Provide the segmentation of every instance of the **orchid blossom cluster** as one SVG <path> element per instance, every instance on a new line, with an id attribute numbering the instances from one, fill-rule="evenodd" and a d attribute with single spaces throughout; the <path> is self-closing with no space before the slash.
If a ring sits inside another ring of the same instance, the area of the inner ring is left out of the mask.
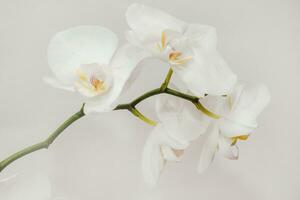
<path id="1" fill-rule="evenodd" d="M 50 42 L 48 50 L 48 62 L 54 76 L 45 78 L 46 82 L 56 88 L 78 93 L 85 98 L 85 104 L 79 113 L 72 117 L 44 142 L 41 148 L 47 148 L 63 130 L 63 129 L 82 116 L 92 113 L 98 113 L 126 109 L 142 120 L 154 126 L 144 146 L 142 162 L 142 170 L 146 182 L 152 185 L 156 184 L 165 165 L 169 162 L 180 161 L 186 148 L 193 142 L 199 138 L 204 140 L 204 144 L 201 150 L 198 172 L 202 172 L 208 168 L 217 153 L 230 159 L 237 159 L 239 155 L 238 146 L 239 140 L 246 140 L 257 126 L 256 118 L 268 103 L 270 99 L 269 90 L 262 84 L 254 84 L 237 81 L 237 77 L 231 70 L 217 49 L 217 35 L 214 27 L 207 25 L 186 23 L 160 10 L 138 4 L 131 4 L 127 10 L 126 17 L 130 29 L 125 33 L 128 43 L 118 47 L 118 37 L 110 30 L 101 26 L 81 26 L 68 29 L 56 34 Z M 159 88 L 149 91 L 131 102 L 126 104 L 120 104 L 120 97 L 134 81 L 133 73 L 137 70 L 140 62 L 147 58 L 161 59 L 169 70 L 165 80 Z M 159 121 L 155 122 L 137 110 L 136 105 L 145 99 L 158 94 L 165 94 L 158 97 L 156 103 L 156 111 Z M 17 159 L 14 155 L 0 163 L 0 167 Z M 23 154 L 31 153 L 36 150 L 29 147 Z M 176 76 L 178 81 L 173 81 L 171 76 Z M 210 110 L 203 105 L 209 105 Z"/>

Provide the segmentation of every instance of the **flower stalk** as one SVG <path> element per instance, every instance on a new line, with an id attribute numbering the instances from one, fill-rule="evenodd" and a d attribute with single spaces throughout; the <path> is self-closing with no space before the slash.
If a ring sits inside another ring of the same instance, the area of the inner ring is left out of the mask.
<path id="1" fill-rule="evenodd" d="M 173 74 L 173 70 L 170 68 L 166 77 L 164 81 L 160 87 L 152 90 L 140 96 L 129 103 L 125 104 L 120 104 L 113 110 L 127 110 L 140 119 L 146 123 L 150 125 L 155 126 L 157 123 L 144 115 L 136 108 L 136 104 L 137 105 L 144 100 L 150 97 L 161 94 L 166 94 L 178 97 L 189 101 L 195 105 L 197 109 L 201 111 L 208 116 L 215 119 L 221 118 L 217 114 L 213 113 L 204 107 L 199 101 L 199 97 L 183 93 L 173 89 L 168 88 L 169 83 Z M 43 141 L 23 149 L 13 154 L 0 162 L 0 172 L 2 171 L 9 165 L 13 162 L 29 154 L 42 149 L 48 149 L 50 146 L 64 130 L 76 121 L 84 116 L 85 116 L 84 109 L 85 104 L 83 104 L 80 110 L 69 118 L 58 127 L 47 139 Z"/>
<path id="2" fill-rule="evenodd" d="M 7 166 L 16 160 L 25 156 L 36 151 L 43 149 L 48 149 L 50 146 L 61 133 L 68 127 L 73 123 L 84 116 L 85 116 L 84 111 L 84 105 L 86 104 L 83 104 L 80 110 L 69 118 L 58 127 L 47 139 L 41 142 L 28 147 L 24 149 L 13 154 L 7 158 L 0 162 L 0 172 L 4 170 Z"/>
<path id="3" fill-rule="evenodd" d="M 161 94 L 167 94 L 181 98 L 186 100 L 189 101 L 195 105 L 197 109 L 201 111 L 204 114 L 214 119 L 218 119 L 221 117 L 220 116 L 210 111 L 206 108 L 199 102 L 200 98 L 195 96 L 180 92 L 176 90 L 169 88 L 168 87 L 170 81 L 172 76 L 173 72 L 172 68 L 170 68 L 163 83 L 162 83 L 161 87 L 152 90 L 142 95 L 131 102 L 126 104 L 121 104 L 117 106 L 114 110 L 119 110 L 126 109 L 128 110 L 137 117 L 141 119 L 143 121 L 151 125 L 156 125 L 156 122 L 148 118 L 138 111 L 135 107 L 138 104 L 144 100 L 150 97 Z"/>

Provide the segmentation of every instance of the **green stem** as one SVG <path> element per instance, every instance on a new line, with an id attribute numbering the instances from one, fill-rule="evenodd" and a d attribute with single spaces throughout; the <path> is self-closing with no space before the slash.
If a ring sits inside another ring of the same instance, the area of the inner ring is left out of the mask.
<path id="1" fill-rule="evenodd" d="M 129 108 L 129 111 L 137 117 L 141 119 L 143 121 L 153 126 L 155 126 L 157 123 L 154 121 L 150 119 L 145 116 L 135 108 Z"/>
<path id="2" fill-rule="evenodd" d="M 199 102 L 193 102 L 193 103 L 196 107 L 197 109 L 201 111 L 201 112 L 214 119 L 219 119 L 220 117 L 220 116 L 210 111 L 206 108 Z"/>
<path id="3" fill-rule="evenodd" d="M 18 159 L 23 157 L 29 154 L 42 149 L 47 149 L 62 132 L 69 126 L 74 122 L 84 116 L 85 116 L 83 109 L 84 109 L 84 103 L 83 105 L 79 112 L 76 113 L 69 118 L 54 131 L 47 139 L 43 141 L 23 149 L 13 154 L 7 158 L 0 162 L 0 172 L 3 170 L 10 164 Z"/>
<path id="4" fill-rule="evenodd" d="M 162 92 L 161 88 L 158 88 L 154 89 L 150 91 L 145 93 L 131 102 L 130 104 L 129 102 L 130 105 L 135 106 L 144 100 L 148 98 L 162 93 Z"/>
<path id="5" fill-rule="evenodd" d="M 164 93 L 178 97 L 186 100 L 192 102 L 198 102 L 199 100 L 199 98 L 198 97 L 183 93 L 176 90 L 170 89 L 171 88 L 166 88 L 164 92 Z"/>
<path id="6" fill-rule="evenodd" d="M 162 91 L 161 88 L 156 88 L 144 94 L 137 98 L 133 101 L 127 104 L 121 104 L 117 106 L 114 110 L 121 110 L 125 109 L 130 111 L 131 106 L 132 107 L 135 108 L 135 106 L 144 100 L 150 97 L 161 94 L 167 94 L 181 98 L 186 100 L 189 101 L 195 105 L 197 109 L 201 111 L 201 112 L 209 117 L 216 119 L 218 119 L 221 117 L 220 116 L 210 111 L 203 105 L 199 102 L 199 98 L 198 97 L 187 94 L 168 88 Z M 144 116 L 142 117 L 147 118 L 147 121 L 153 121 Z M 153 124 L 149 123 L 147 123 L 151 125 Z M 146 120 L 141 119 L 144 121 Z"/>
<path id="7" fill-rule="evenodd" d="M 189 101 L 195 105 L 197 109 L 201 111 L 208 116 L 215 119 L 221 118 L 217 114 L 213 113 L 204 107 L 199 101 L 198 97 L 187 94 L 168 88 L 168 85 L 174 70 L 170 69 L 163 83 L 160 88 L 154 89 L 142 95 L 131 102 L 126 104 L 121 104 L 117 106 L 114 110 L 127 110 L 140 119 L 145 122 L 151 125 L 156 125 L 156 122 L 148 118 L 141 113 L 135 106 L 144 100 L 150 97 L 160 94 L 167 94 L 175 96 Z M 85 116 L 84 111 L 84 104 L 79 111 L 73 115 L 57 128 L 47 139 L 43 141 L 28 147 L 24 149 L 13 154 L 7 158 L 0 162 L 0 172 L 2 171 L 9 165 L 13 162 L 29 154 L 42 149 L 48 149 L 49 147 L 62 132 L 73 123 L 84 116 Z"/>
<path id="8" fill-rule="evenodd" d="M 162 84 L 160 89 L 163 91 L 167 88 L 172 76 L 173 72 L 172 68 L 170 68 L 166 77 L 163 83 L 164 84 Z"/>
<path id="9" fill-rule="evenodd" d="M 206 115 L 210 117 L 215 119 L 219 119 L 221 117 L 220 116 L 210 111 L 203 106 L 199 101 L 200 98 L 195 96 L 183 93 L 173 89 L 167 88 L 174 70 L 170 69 L 163 83 L 160 88 L 157 88 L 145 93 L 129 103 L 125 104 L 121 104 L 117 106 L 114 110 L 121 110 L 125 109 L 128 110 L 137 117 L 141 119 L 143 121 L 151 125 L 156 125 L 156 122 L 148 118 L 138 111 L 135 107 L 138 104 L 144 100 L 150 97 L 161 94 L 167 94 L 181 98 L 191 102 L 192 103 L 196 106 L 196 108 Z"/>

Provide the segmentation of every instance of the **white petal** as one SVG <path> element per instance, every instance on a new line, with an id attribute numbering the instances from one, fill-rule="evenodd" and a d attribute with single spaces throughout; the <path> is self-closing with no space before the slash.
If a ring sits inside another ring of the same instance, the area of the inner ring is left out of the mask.
<path id="1" fill-rule="evenodd" d="M 160 35 L 158 36 L 152 35 L 150 34 L 142 35 L 130 30 L 125 32 L 125 36 L 129 43 L 130 43 L 133 45 L 145 50 L 149 53 L 149 57 L 158 57 L 164 59 L 168 57 L 164 54 L 165 51 L 162 52 L 158 47 L 157 45 L 160 40 L 161 40 L 161 36 Z"/>
<path id="2" fill-rule="evenodd" d="M 232 73 L 232 72 L 222 57 L 216 49 L 217 43 L 217 36 L 215 28 L 209 25 L 191 24 L 185 32 L 180 45 L 173 44 L 178 49 L 193 57 L 192 61 L 188 61 L 184 66 L 175 66 L 174 69 L 175 72 L 195 95 L 204 96 L 204 94 L 217 95 L 221 95 L 229 93 L 234 85 L 236 81 L 236 75 Z"/>
<path id="3" fill-rule="evenodd" d="M 189 141 L 184 137 L 184 133 L 182 130 L 183 128 L 180 129 L 181 117 L 183 111 L 185 106 L 185 102 L 179 98 L 168 95 L 161 95 L 157 98 L 156 105 L 156 112 L 159 119 L 168 133 L 169 137 L 175 138 L 173 139 L 179 141 L 183 143 L 188 143 Z"/>
<path id="4" fill-rule="evenodd" d="M 173 149 L 182 150 L 188 147 L 189 143 L 189 142 L 186 138 L 182 137 L 178 137 L 178 134 L 174 133 L 172 129 L 168 129 L 171 127 L 167 127 L 165 124 L 161 123 L 155 127 L 155 131 L 153 131 L 153 134 L 156 139 L 157 143 L 158 143 L 162 146 L 166 146 L 171 148 Z"/>
<path id="5" fill-rule="evenodd" d="M 47 77 L 45 77 L 43 78 L 44 82 L 45 82 L 53 87 L 69 91 L 74 92 L 75 92 L 75 90 L 73 86 L 68 86 L 63 84 L 58 80 L 55 78 Z"/>
<path id="6" fill-rule="evenodd" d="M 203 173 L 211 164 L 213 160 L 218 147 L 219 137 L 219 132 L 218 127 L 216 124 L 212 124 L 206 134 L 207 134 L 207 137 L 205 142 L 202 148 L 202 150 L 198 167 L 198 173 Z"/>
<path id="7" fill-rule="evenodd" d="M 205 116 L 193 107 L 194 108 L 185 108 L 182 113 L 181 115 L 181 119 L 178 124 L 178 131 L 176 132 L 181 133 L 181 134 L 184 139 L 188 141 L 193 141 L 199 138 L 199 136 L 200 136 L 206 132 L 209 125 L 210 119 Z"/>
<path id="8" fill-rule="evenodd" d="M 187 29 L 184 34 L 185 35 L 183 36 L 187 38 L 187 42 L 190 47 L 193 47 L 205 49 L 216 49 L 217 45 L 217 35 L 215 27 L 207 25 L 195 24 L 189 24 L 188 28 Z"/>
<path id="9" fill-rule="evenodd" d="M 181 150 L 185 149 L 189 146 L 190 142 L 184 137 L 178 137 L 178 134 L 175 133 L 171 130 L 169 130 L 164 127 L 165 131 L 162 139 L 162 145 L 165 145 L 173 149 Z"/>
<path id="10" fill-rule="evenodd" d="M 179 98 L 168 95 L 162 95 L 157 98 L 156 105 L 156 111 L 159 118 L 168 132 L 168 135 L 175 140 L 180 141 L 188 144 L 192 141 L 196 139 L 205 132 L 208 126 L 209 121 L 207 117 L 204 117 L 199 111 L 195 110 L 194 106 L 187 102 Z"/>
<path id="11" fill-rule="evenodd" d="M 135 4 L 130 5 L 127 10 L 126 15 L 127 22 L 133 31 L 140 34 L 147 35 L 155 35 L 159 37 L 160 37 L 161 33 L 166 29 L 170 29 L 175 31 L 182 32 L 186 29 L 186 24 L 182 21 L 175 18 L 167 13 L 164 12 L 160 10 L 139 4 L 135 3 Z"/>
<path id="12" fill-rule="evenodd" d="M 139 37 L 141 36 L 139 35 L 135 32 L 131 30 L 127 31 L 125 31 L 125 36 L 128 42 L 138 47 L 143 48 L 144 46 L 143 42 L 143 38 Z"/>
<path id="13" fill-rule="evenodd" d="M 159 119 L 161 121 L 166 123 L 172 121 L 170 122 L 174 122 L 174 123 L 178 121 L 178 118 L 184 107 L 184 101 L 179 98 L 168 95 L 161 95 L 157 98 L 156 105 L 156 112 Z"/>
<path id="14" fill-rule="evenodd" d="M 18 175 L 19 174 L 15 174 L 11 175 L 7 176 L 9 177 L 1 178 L 0 180 L 0 184 L 5 184 L 11 182 L 13 182 L 16 178 Z"/>
<path id="15" fill-rule="evenodd" d="M 164 165 L 164 161 L 161 155 L 160 149 L 156 146 L 152 146 L 151 144 L 146 144 L 143 151 L 142 168 L 142 170 L 145 182 L 150 185 L 153 186 L 156 184 L 159 178 L 161 171 L 162 170 Z"/>
<path id="16" fill-rule="evenodd" d="M 157 182 L 159 178 L 161 172 L 164 166 L 164 162 L 165 162 L 162 156 L 159 141 L 160 127 L 158 126 L 154 128 L 154 129 L 148 138 L 145 145 L 143 150 L 142 165 L 142 170 L 145 182 L 152 186 L 154 186 Z"/>
<path id="17" fill-rule="evenodd" d="M 180 161 L 182 156 L 179 157 L 175 154 L 174 149 L 170 148 L 172 147 L 167 146 L 163 145 L 165 146 L 161 146 L 161 151 L 164 159 L 168 161 L 176 161 L 176 162 Z"/>
<path id="18" fill-rule="evenodd" d="M 98 112 L 104 112 L 111 111 L 118 103 L 118 98 L 121 94 L 124 88 L 132 73 L 140 61 L 149 55 L 138 48 L 128 44 L 127 44 L 118 49 L 118 50 L 112 59 L 110 65 L 112 72 L 113 83 L 109 90 L 104 94 L 99 96 L 92 99 L 92 101 L 88 102 L 85 107 L 85 113 Z"/>
<path id="19" fill-rule="evenodd" d="M 257 126 L 249 126 L 242 124 L 238 122 L 232 121 L 226 118 L 221 118 L 219 122 L 220 126 L 221 127 L 219 127 L 223 135 L 224 135 L 227 137 L 235 137 L 243 135 L 248 135 L 252 133 L 256 127 Z"/>
<path id="20" fill-rule="evenodd" d="M 219 137 L 218 152 L 222 154 L 225 157 L 232 160 L 237 160 L 239 156 L 239 150 L 237 146 L 235 145 L 231 146 L 232 142 L 230 138 L 227 138 L 221 135 Z"/>
<path id="21" fill-rule="evenodd" d="M 115 51 L 117 47 L 118 39 L 116 35 L 112 32 L 104 27 L 98 26 L 80 26 L 65 30 L 56 34 L 52 39 L 49 44 L 48 51 L 48 61 L 49 65 L 57 79 L 64 84 L 69 84 L 73 83 L 75 74 L 75 70 L 82 64 L 89 64 L 93 63 L 104 64 L 108 64 Z"/>
<path id="22" fill-rule="evenodd" d="M 158 124 L 153 130 L 149 136 L 144 147 L 142 163 L 143 174 L 146 182 L 151 185 L 155 185 L 162 171 L 166 161 L 179 161 L 181 157 L 179 157 L 175 154 L 174 150 L 181 150 L 185 149 L 188 145 L 188 143 L 184 141 L 177 140 L 177 138 L 173 138 L 170 134 L 168 129 L 162 124 Z"/>
<path id="23" fill-rule="evenodd" d="M 220 121 L 220 129 L 222 133 L 228 137 L 232 137 L 240 135 L 245 135 L 250 134 L 257 125 L 256 119 L 258 116 L 269 102 L 270 100 L 270 95 L 269 91 L 265 85 L 259 84 L 249 84 L 247 85 L 243 85 L 237 87 L 233 94 L 232 105 L 231 112 Z"/>
<path id="24" fill-rule="evenodd" d="M 194 54 L 193 59 L 182 66 L 176 66 L 173 68 L 176 75 L 185 83 L 187 88 L 194 94 L 198 96 L 202 97 L 206 94 L 213 95 L 221 95 L 228 94 L 232 89 L 236 81 L 236 75 L 232 73 L 232 72 L 224 60 L 221 56 L 216 50 L 212 49 L 207 50 L 205 49 L 194 49 Z"/>

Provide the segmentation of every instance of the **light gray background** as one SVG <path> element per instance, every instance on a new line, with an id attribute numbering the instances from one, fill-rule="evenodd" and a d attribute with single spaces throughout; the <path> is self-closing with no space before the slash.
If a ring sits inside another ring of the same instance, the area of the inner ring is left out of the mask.
<path id="1" fill-rule="evenodd" d="M 125 111 L 86 117 L 68 129 L 55 143 L 50 150 L 43 150 L 16 162 L 0 175 L 0 179 L 17 173 L 28 175 L 28 179 L 38 173 L 44 173 L 49 176 L 52 186 L 52 199 L 85 200 L 105 199 L 112 200 L 179 200 L 186 199 L 193 200 L 200 199 L 263 200 L 300 199 L 300 134 L 299 130 L 300 116 L 299 102 L 300 68 L 300 0 L 294 0 L 177 0 L 143 0 L 138 2 L 160 8 L 188 22 L 206 23 L 215 26 L 218 30 L 220 50 L 240 79 L 245 80 L 265 82 L 271 90 L 272 101 L 259 120 L 260 126 L 248 141 L 240 144 L 240 159 L 236 161 L 227 160 L 218 156 L 210 169 L 204 175 L 197 175 L 196 170 L 201 142 L 197 142 L 188 150 L 182 163 L 168 165 L 156 189 L 149 189 L 143 183 L 140 169 L 142 148 L 151 127 L 139 121 Z M 122 33 L 128 28 L 124 16 L 125 10 L 132 1 L 125 0 L 0 0 L 0 152 L 1 159 L 21 148 L 39 141 L 47 136 L 61 122 L 80 107 L 80 102 L 75 95 L 51 88 L 42 82 L 42 77 L 50 75 L 45 54 L 49 39 L 58 31 L 72 26 L 91 24 L 106 26 L 115 32 L 124 40 Z M 135 86 L 129 91 L 127 99 L 132 98 L 145 91 L 158 86 L 167 69 L 161 62 L 146 61 L 142 63 L 145 67 Z M 142 104 L 141 109 L 154 118 L 153 99 Z M 0 200 L 8 198 L 4 186 L 0 182 Z M 28 200 L 24 195 L 22 200 Z"/>

